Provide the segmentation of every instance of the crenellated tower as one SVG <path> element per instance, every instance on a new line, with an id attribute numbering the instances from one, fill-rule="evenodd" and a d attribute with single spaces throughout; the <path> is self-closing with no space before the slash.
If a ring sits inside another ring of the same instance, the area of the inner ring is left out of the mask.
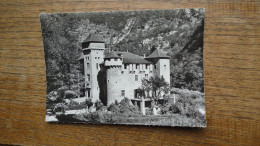
<path id="1" fill-rule="evenodd" d="M 125 79 L 122 72 L 123 61 L 123 57 L 118 56 L 114 51 L 113 51 L 106 55 L 106 56 L 104 59 L 104 64 L 106 69 L 107 79 L 107 98 L 108 96 L 107 103 L 104 104 L 110 105 L 110 104 L 115 102 L 115 100 L 120 101 L 124 98 L 122 96 L 118 96 L 118 92 L 120 92 L 122 87 L 121 81 L 125 80 Z"/>

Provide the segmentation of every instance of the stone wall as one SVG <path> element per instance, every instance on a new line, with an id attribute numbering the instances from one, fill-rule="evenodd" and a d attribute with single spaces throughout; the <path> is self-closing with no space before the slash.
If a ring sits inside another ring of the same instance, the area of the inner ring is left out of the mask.
<path id="1" fill-rule="evenodd" d="M 128 99 L 133 99 L 135 98 L 134 91 L 140 87 L 141 87 L 142 79 L 146 77 L 147 77 L 147 79 L 153 75 L 153 73 L 150 69 L 152 68 L 152 66 L 148 64 L 146 69 L 146 64 L 139 64 L 137 68 L 135 64 L 128 64 L 126 70 L 125 68 L 125 64 L 121 67 L 112 67 L 108 69 L 107 70 L 107 91 L 108 105 L 115 102 L 116 99 L 119 103 L 124 97 L 130 98 Z M 122 96 L 122 90 L 126 91 L 125 92 L 125 96 Z M 136 79 L 136 74 L 137 76 L 137 82 Z M 147 74 L 147 76 L 144 75 Z"/>
<path id="2" fill-rule="evenodd" d="M 93 49 L 91 49 L 90 53 L 85 55 L 84 57 L 85 65 L 85 78 L 86 82 L 89 82 L 90 85 L 85 87 L 90 88 L 90 97 L 91 97 L 93 102 L 97 101 L 99 98 L 99 93 L 100 91 L 97 78 L 98 73 L 100 70 L 100 63 L 102 63 L 104 59 L 104 50 L 100 49 L 99 50 Z M 88 81 L 88 76 L 89 74 L 90 76 L 90 81 Z M 87 96 L 87 93 L 86 94 Z"/>
<path id="3" fill-rule="evenodd" d="M 170 86 L 170 63 L 169 59 L 159 59 L 157 63 L 154 65 L 156 65 L 156 69 L 154 71 L 154 75 L 156 75 L 160 77 L 163 76 L 166 82 L 169 83 Z"/>

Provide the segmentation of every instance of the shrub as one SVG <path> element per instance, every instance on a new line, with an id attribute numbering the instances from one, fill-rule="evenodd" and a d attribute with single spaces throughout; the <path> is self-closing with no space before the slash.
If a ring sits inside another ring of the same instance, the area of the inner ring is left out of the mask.
<path id="1" fill-rule="evenodd" d="M 93 106 L 93 101 L 92 103 L 91 99 L 86 99 L 86 105 L 89 107 Z"/>
<path id="2" fill-rule="evenodd" d="M 140 112 L 137 106 L 134 106 L 128 98 L 124 98 L 120 103 L 116 104 L 111 104 L 108 108 L 108 110 L 112 112 L 114 114 L 120 116 L 127 116 L 127 117 L 135 115 L 139 115 L 140 113 Z"/>
<path id="3" fill-rule="evenodd" d="M 203 120 L 205 117 L 198 109 L 203 106 L 205 105 L 204 96 L 204 94 L 197 91 L 192 91 L 185 89 L 180 89 L 174 88 L 171 90 L 171 94 L 175 94 L 177 98 L 176 100 L 176 104 L 174 104 L 174 99 L 172 98 L 166 98 L 165 100 L 165 104 L 161 106 L 161 114 L 169 114 L 167 113 L 174 114 L 180 114 L 194 119 Z"/>
<path id="4" fill-rule="evenodd" d="M 77 93 L 71 90 L 67 90 L 66 92 L 65 90 L 64 97 L 65 99 L 76 98 L 77 97 Z"/>
<path id="5" fill-rule="evenodd" d="M 46 97 L 46 101 L 49 105 L 49 103 L 53 103 L 57 102 L 58 96 L 58 92 L 57 91 L 53 91 L 49 93 L 48 93 Z"/>
<path id="6" fill-rule="evenodd" d="M 97 112 L 90 113 L 85 116 L 85 117 L 87 120 L 88 121 L 92 123 L 114 123 L 113 121 L 112 114 L 110 112 L 102 111 L 95 111 Z"/>
<path id="7" fill-rule="evenodd" d="M 95 106 L 97 111 L 102 109 L 103 105 L 104 106 L 102 102 L 98 100 L 95 102 Z"/>
<path id="8" fill-rule="evenodd" d="M 56 104 L 53 110 L 55 112 L 65 112 L 65 109 L 69 108 L 68 107 L 68 106 L 64 104 L 66 103 L 59 103 L 57 104 Z"/>
<path id="9" fill-rule="evenodd" d="M 173 113 L 180 113 L 181 111 L 177 105 L 175 104 L 174 104 L 169 107 L 169 111 L 171 111 Z"/>
<path id="10" fill-rule="evenodd" d="M 61 102 L 63 100 L 65 95 L 65 91 L 69 90 L 68 89 L 68 87 L 66 86 L 62 86 L 64 87 L 60 87 L 58 90 L 57 88 L 58 98 Z"/>

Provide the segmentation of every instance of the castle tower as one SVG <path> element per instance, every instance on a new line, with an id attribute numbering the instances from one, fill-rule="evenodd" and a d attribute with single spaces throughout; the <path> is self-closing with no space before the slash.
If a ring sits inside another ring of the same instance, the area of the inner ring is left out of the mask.
<path id="1" fill-rule="evenodd" d="M 93 102 L 97 101 L 99 98 L 99 93 L 100 91 L 97 78 L 98 73 L 100 70 L 100 64 L 103 62 L 104 56 L 105 42 L 103 41 L 95 35 L 94 34 L 90 34 L 82 43 L 83 56 L 84 60 L 84 67 L 85 83 L 85 87 L 86 91 L 85 92 L 85 96 L 92 99 Z"/>
<path id="2" fill-rule="evenodd" d="M 103 103 L 106 105 L 109 105 L 117 100 L 119 103 L 123 98 L 123 96 L 121 96 L 121 91 L 124 87 L 122 85 L 122 81 L 125 80 L 123 75 L 122 77 L 122 66 L 123 58 L 118 56 L 114 51 L 113 51 L 106 55 L 106 56 L 104 60 L 104 64 L 106 69 L 107 81 L 107 103 Z"/>
<path id="3" fill-rule="evenodd" d="M 158 49 L 157 48 L 154 52 L 144 59 L 150 60 L 149 61 L 153 62 L 154 66 L 154 76 L 162 77 L 163 75 L 163 77 L 168 84 L 170 85 L 170 65 L 169 56 L 168 56 L 161 51 L 163 50 Z"/>

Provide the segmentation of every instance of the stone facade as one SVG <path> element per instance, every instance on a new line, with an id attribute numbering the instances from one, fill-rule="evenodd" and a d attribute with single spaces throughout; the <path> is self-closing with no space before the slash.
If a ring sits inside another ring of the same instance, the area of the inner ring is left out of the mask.
<path id="1" fill-rule="evenodd" d="M 119 52 L 111 51 L 109 55 L 104 55 L 105 43 L 94 35 L 88 37 L 86 41 L 82 43 L 83 51 L 84 66 L 85 82 L 85 87 L 86 89 L 85 96 L 92 99 L 93 102 L 99 100 L 100 92 L 97 75 L 101 69 L 100 66 L 103 66 L 105 69 L 106 80 L 107 96 L 107 103 L 103 103 L 107 106 L 116 101 L 120 102 L 124 97 L 131 99 L 137 98 L 135 94 L 136 89 L 140 88 L 142 83 L 142 79 L 148 79 L 152 76 L 163 76 L 166 82 L 170 83 L 170 65 L 169 58 L 165 55 L 159 50 L 146 58 L 141 57 L 137 55 L 127 52 Z"/>
<path id="2" fill-rule="evenodd" d="M 118 67 L 113 66 L 109 67 L 106 71 L 107 75 L 107 103 L 108 105 L 112 103 L 116 100 L 119 102 L 125 97 L 132 99 L 136 98 L 135 95 L 135 90 L 141 87 L 142 79 L 146 78 L 148 79 L 152 76 L 153 76 L 152 68 L 152 64 L 148 64 L 146 69 L 146 64 L 123 64 L 122 66 Z"/>

